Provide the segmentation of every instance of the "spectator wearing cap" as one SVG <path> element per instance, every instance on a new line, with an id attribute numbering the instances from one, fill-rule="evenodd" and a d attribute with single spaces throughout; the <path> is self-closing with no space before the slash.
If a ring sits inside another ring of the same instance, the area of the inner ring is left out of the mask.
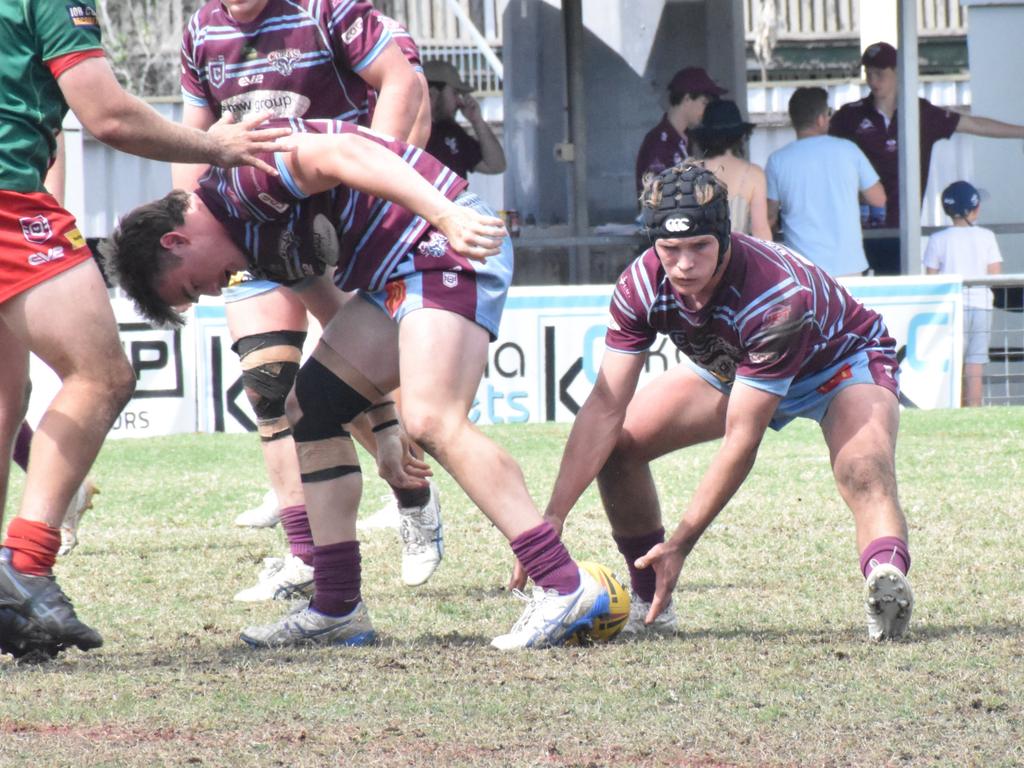
<path id="1" fill-rule="evenodd" d="M 464 178 L 471 172 L 490 174 L 501 174 L 506 169 L 506 158 L 501 145 L 487 121 L 482 117 L 480 105 L 471 94 L 472 86 L 464 82 L 453 65 L 443 61 L 429 61 L 424 64 L 424 71 L 428 84 L 432 116 L 431 136 L 426 146 L 427 151 Z M 466 131 L 454 118 L 460 110 L 476 136 Z"/>
<path id="2" fill-rule="evenodd" d="M 1001 273 L 1002 258 L 994 233 L 987 229 L 975 226 L 980 212 L 980 195 L 977 189 L 967 181 L 955 181 L 942 192 L 942 204 L 947 215 L 951 217 L 953 225 L 930 236 L 923 257 L 923 261 L 927 274 L 955 274 L 968 278 Z M 983 399 L 983 367 L 989 360 L 989 346 L 992 311 L 992 293 L 988 287 L 974 286 L 964 290 L 964 359 L 962 403 L 966 406 L 980 406 Z"/>
<path id="3" fill-rule="evenodd" d="M 687 132 L 701 123 L 706 105 L 728 91 L 716 84 L 702 67 L 686 67 L 675 73 L 668 86 L 669 106 L 661 121 L 645 135 L 636 158 L 635 183 L 638 196 L 642 192 L 644 175 L 649 174 L 655 175 L 668 168 L 678 165 L 690 156 Z"/>
<path id="4" fill-rule="evenodd" d="M 885 207 L 886 197 L 879 176 L 859 147 L 851 141 L 828 135 L 830 112 L 827 90 L 819 87 L 802 87 L 793 92 L 787 108 L 798 139 L 771 154 L 766 165 L 768 218 L 773 230 L 778 231 L 781 212 L 781 230 L 785 244 L 835 277 L 862 274 L 868 267 L 860 234 L 859 193 L 871 207 Z"/>
<path id="5" fill-rule="evenodd" d="M 771 240 L 771 229 L 768 222 L 765 173 L 761 167 L 745 159 L 747 142 L 755 125 L 744 120 L 736 103 L 730 100 L 717 100 L 707 106 L 701 124 L 692 129 L 691 133 L 700 150 L 699 156 L 706 168 L 727 186 L 732 231 L 751 235 L 764 240 Z"/>
<path id="6" fill-rule="evenodd" d="M 897 50 L 889 43 L 879 42 L 866 47 L 862 59 L 870 92 L 864 99 L 843 106 L 832 118 L 830 129 L 832 135 L 852 140 L 862 149 L 880 176 L 887 198 L 885 227 L 899 227 L 898 126 L 896 111 L 898 91 L 897 66 Z M 937 141 L 948 138 L 955 132 L 998 138 L 1024 138 L 1024 127 L 978 116 L 962 114 L 936 106 L 921 97 L 919 101 L 920 127 L 920 167 L 922 200 L 927 183 L 932 148 Z M 866 256 L 876 274 L 900 274 L 899 238 L 880 238 L 865 241 Z"/>

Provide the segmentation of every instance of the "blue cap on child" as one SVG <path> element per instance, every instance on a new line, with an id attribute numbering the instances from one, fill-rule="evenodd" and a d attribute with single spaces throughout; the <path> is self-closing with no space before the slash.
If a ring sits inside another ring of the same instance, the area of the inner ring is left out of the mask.
<path id="1" fill-rule="evenodd" d="M 964 217 L 971 211 L 978 207 L 980 203 L 980 195 L 977 189 L 968 182 L 963 180 L 954 182 L 945 188 L 942 194 L 942 202 L 945 213 L 951 217 Z"/>

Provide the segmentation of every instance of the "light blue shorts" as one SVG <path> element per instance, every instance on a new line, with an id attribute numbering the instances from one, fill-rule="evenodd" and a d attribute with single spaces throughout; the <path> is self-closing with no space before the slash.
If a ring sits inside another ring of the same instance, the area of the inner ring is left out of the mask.
<path id="1" fill-rule="evenodd" d="M 808 418 L 820 423 L 825 416 L 833 398 L 846 387 L 856 384 L 873 384 L 889 390 L 898 400 L 899 396 L 899 364 L 891 350 L 875 348 L 860 351 L 850 355 L 824 370 L 791 385 L 779 403 L 769 426 L 777 432 L 797 417 Z M 685 357 L 683 363 L 687 365 L 704 380 L 726 395 L 730 395 L 732 384 L 723 382 Z"/>
<path id="2" fill-rule="evenodd" d="M 279 283 L 268 280 L 244 280 L 244 281 L 234 285 L 229 286 L 223 290 L 222 296 L 225 303 L 232 303 L 252 298 L 269 292 L 283 286 Z"/>
<path id="3" fill-rule="evenodd" d="M 492 341 L 496 339 L 513 272 L 514 258 L 511 239 L 506 235 L 501 246 L 501 252 L 483 262 L 473 261 L 473 269 L 423 269 L 439 260 L 421 257 L 417 258 L 418 251 L 415 247 L 407 253 L 397 265 L 385 288 L 379 292 L 359 292 L 399 321 L 410 312 L 426 307 L 444 309 L 468 318 L 488 331 Z M 494 211 L 473 193 L 462 193 L 456 200 L 457 204 L 471 208 L 483 214 L 494 216 Z"/>

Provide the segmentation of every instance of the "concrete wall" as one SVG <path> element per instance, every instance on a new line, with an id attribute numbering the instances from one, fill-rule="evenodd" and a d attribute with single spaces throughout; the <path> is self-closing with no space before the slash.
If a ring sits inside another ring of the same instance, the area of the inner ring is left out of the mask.
<path id="1" fill-rule="evenodd" d="M 969 7 L 968 51 L 972 80 L 973 113 L 1019 125 L 1024 124 L 1024 79 L 1019 75 L 1024 69 L 1024 48 L 1021 44 L 1021 32 L 1024 28 L 1024 2 L 1002 1 L 998 4 L 965 0 L 962 4 Z M 1001 140 L 969 136 L 973 148 L 974 166 L 973 184 L 988 191 L 989 198 L 982 203 L 982 222 L 1024 222 L 1024 208 L 1021 203 L 1024 186 L 1024 144 L 1019 140 Z M 999 235 L 1005 272 L 1024 272 L 1024 234 Z"/>

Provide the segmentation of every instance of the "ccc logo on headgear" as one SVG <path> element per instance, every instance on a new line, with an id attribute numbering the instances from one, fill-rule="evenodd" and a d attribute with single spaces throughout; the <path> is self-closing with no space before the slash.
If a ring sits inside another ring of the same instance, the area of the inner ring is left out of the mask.
<path id="1" fill-rule="evenodd" d="M 691 229 L 692 223 L 688 217 L 676 217 L 665 220 L 664 229 L 669 232 L 685 232 Z"/>

